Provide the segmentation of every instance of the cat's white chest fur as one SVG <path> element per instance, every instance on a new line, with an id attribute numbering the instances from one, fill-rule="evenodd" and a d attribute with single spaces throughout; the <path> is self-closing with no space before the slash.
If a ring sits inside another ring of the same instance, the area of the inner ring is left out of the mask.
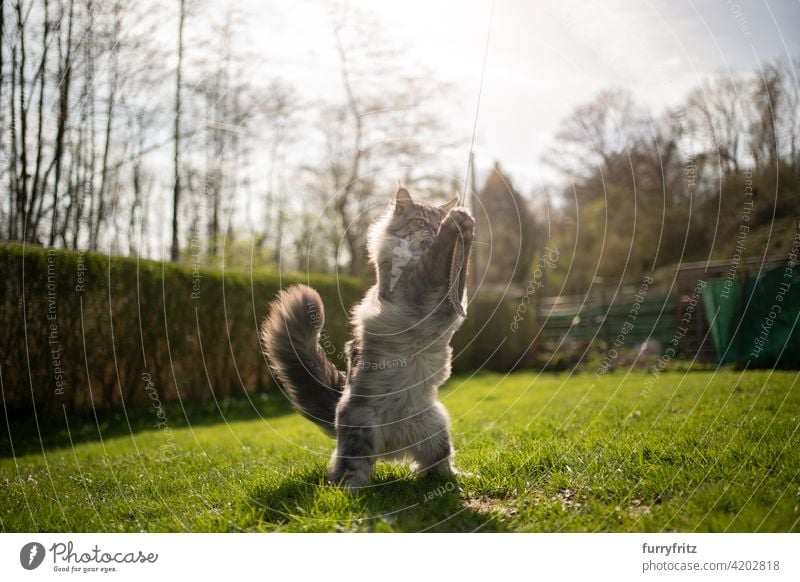
<path id="1" fill-rule="evenodd" d="M 428 408 L 434 404 L 439 386 L 447 380 L 450 374 L 451 349 L 449 344 L 453 334 L 464 320 L 457 316 L 446 319 L 439 317 L 420 320 L 411 317 L 399 307 L 389 302 L 380 302 L 375 293 L 370 293 L 354 312 L 353 322 L 361 329 L 364 350 L 362 368 L 371 370 L 369 387 L 370 393 L 383 395 L 386 403 L 379 415 L 385 421 L 388 417 L 403 418 L 418 411 Z"/>

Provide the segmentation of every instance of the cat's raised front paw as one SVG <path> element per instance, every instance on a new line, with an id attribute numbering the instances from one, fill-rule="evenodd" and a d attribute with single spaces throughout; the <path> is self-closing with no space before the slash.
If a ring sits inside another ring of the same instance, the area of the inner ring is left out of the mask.
<path id="1" fill-rule="evenodd" d="M 463 208 L 455 208 L 448 213 L 443 222 L 443 228 L 460 235 L 466 239 L 470 239 L 473 235 L 475 221 L 467 209 Z"/>

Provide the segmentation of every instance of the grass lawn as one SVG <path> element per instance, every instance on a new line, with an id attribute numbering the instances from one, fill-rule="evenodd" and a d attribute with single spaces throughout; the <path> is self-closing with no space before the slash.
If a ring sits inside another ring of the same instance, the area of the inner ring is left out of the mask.
<path id="1" fill-rule="evenodd" d="M 154 408 L 134 410 L 108 421 L 45 431 L 41 441 L 31 423 L 13 424 L 0 440 L 0 529 L 8 531 L 579 531 L 800 531 L 800 389 L 798 372 L 730 371 L 681 373 L 664 372 L 649 392 L 641 393 L 650 374 L 617 372 L 608 376 L 518 373 L 507 377 L 489 373 L 452 379 L 441 393 L 453 419 L 457 466 L 464 473 L 455 480 L 419 479 L 403 466 L 379 464 L 372 488 L 352 495 L 323 483 L 323 470 L 334 443 L 277 397 L 225 402 L 217 407 L 164 407 L 169 432 L 152 428 L 157 420 Z"/>

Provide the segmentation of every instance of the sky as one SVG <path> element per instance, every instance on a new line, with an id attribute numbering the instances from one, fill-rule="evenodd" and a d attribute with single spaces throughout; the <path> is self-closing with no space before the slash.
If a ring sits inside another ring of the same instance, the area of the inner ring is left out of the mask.
<path id="1" fill-rule="evenodd" d="M 496 0 L 489 30 L 492 1 L 450 2 L 439 0 L 368 1 L 351 0 L 352 5 L 372 12 L 411 61 L 422 63 L 438 78 L 453 85 L 442 115 L 455 134 L 469 142 L 476 110 L 486 38 L 490 34 L 478 120 L 475 150 L 478 167 L 485 170 L 498 160 L 523 189 L 532 189 L 554 178 L 553 170 L 542 160 L 562 119 L 605 87 L 624 87 L 656 114 L 677 103 L 705 76 L 755 70 L 782 55 L 800 56 L 800 1 L 796 0 L 637 0 L 574 1 L 570 0 Z M 269 1 L 250 4 L 249 48 L 264 56 L 265 69 L 293 84 L 301 96 L 312 100 L 341 91 L 328 3 L 316 0 Z"/>

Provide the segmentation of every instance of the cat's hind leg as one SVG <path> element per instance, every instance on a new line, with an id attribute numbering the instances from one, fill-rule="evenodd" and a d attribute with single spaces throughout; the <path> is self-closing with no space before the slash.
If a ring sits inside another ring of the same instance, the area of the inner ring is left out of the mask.
<path id="1" fill-rule="evenodd" d="M 452 463 L 454 452 L 452 448 L 449 429 L 449 417 L 443 405 L 437 401 L 432 407 L 414 419 L 415 425 L 413 432 L 415 441 L 409 450 L 413 459 L 415 471 L 423 475 L 430 475 L 451 476 L 457 473 Z"/>
<path id="2" fill-rule="evenodd" d="M 351 402 L 341 402 L 337 414 L 336 426 L 337 438 L 337 447 L 332 456 L 327 473 L 328 480 L 333 483 L 339 483 L 351 490 L 367 486 L 375 463 L 377 450 L 376 441 L 377 431 L 367 410 Z"/>

